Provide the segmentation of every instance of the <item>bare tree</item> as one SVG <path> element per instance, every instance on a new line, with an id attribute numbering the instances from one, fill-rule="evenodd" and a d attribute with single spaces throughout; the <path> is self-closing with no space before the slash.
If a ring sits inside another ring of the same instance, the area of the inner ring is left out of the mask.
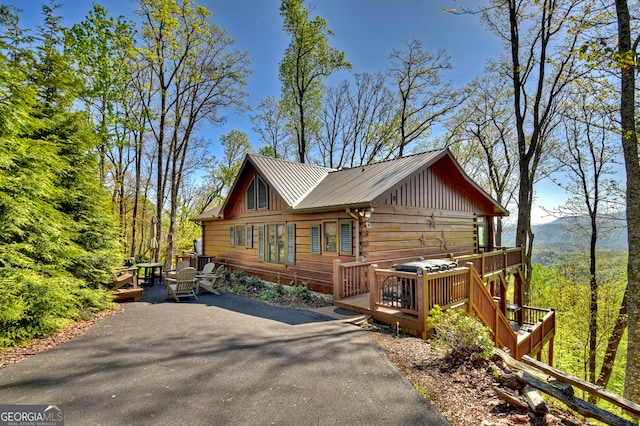
<path id="1" fill-rule="evenodd" d="M 265 147 L 273 157 L 290 160 L 294 158 L 295 144 L 291 137 L 286 131 L 286 116 L 282 102 L 271 96 L 261 100 L 258 109 L 258 113 L 250 117 L 253 125 L 253 130 L 259 134 Z"/>
<path id="2" fill-rule="evenodd" d="M 622 149 L 624 156 L 626 175 L 626 213 L 629 250 L 627 299 L 628 321 L 628 338 L 627 359 L 624 394 L 630 400 L 640 403 L 640 169 L 636 121 L 637 117 L 635 93 L 637 57 L 640 38 L 636 30 L 636 38 L 632 40 L 632 17 L 626 0 L 615 0 L 618 36 L 618 47 L 616 61 L 620 77 L 620 109 Z"/>
<path id="3" fill-rule="evenodd" d="M 511 91 L 508 82 L 497 73 L 491 73 L 470 83 L 467 101 L 447 124 L 447 143 L 456 154 L 456 156 L 476 181 L 481 182 L 501 205 L 507 206 L 512 203 L 517 192 L 517 148 L 515 144 L 514 119 L 513 109 L 510 100 Z M 498 218 L 496 226 L 495 239 L 496 246 L 502 245 L 503 218 Z"/>
<path id="4" fill-rule="evenodd" d="M 394 154 L 398 134 L 395 113 L 395 100 L 392 92 L 386 85 L 385 75 L 379 73 L 354 74 L 354 80 L 344 80 L 339 86 L 328 89 L 324 100 L 322 114 L 322 132 L 317 137 L 323 165 L 336 168 L 345 167 L 353 167 L 389 158 Z"/>
<path id="5" fill-rule="evenodd" d="M 251 151 L 251 147 L 246 133 L 237 130 L 233 130 L 228 134 L 221 136 L 221 144 L 224 149 L 224 155 L 222 159 L 213 158 L 205 167 L 207 171 L 204 185 L 199 190 L 200 195 L 196 204 L 197 214 L 201 213 L 207 209 L 222 202 L 227 192 L 231 186 L 238 172 L 245 155 Z"/>
<path id="6" fill-rule="evenodd" d="M 397 117 L 399 128 L 399 140 L 397 144 L 397 156 L 402 157 L 407 146 L 411 143 L 427 136 L 433 125 L 457 107 L 463 100 L 461 94 L 454 91 L 450 84 L 441 80 L 441 72 L 451 69 L 450 59 L 444 50 L 439 50 L 435 56 L 423 49 L 421 40 L 414 39 L 407 46 L 406 50 L 394 49 L 390 56 L 392 63 L 389 75 L 397 89 L 399 108 L 397 112 Z"/>
<path id="7" fill-rule="evenodd" d="M 598 331 L 603 329 L 598 323 L 599 298 L 598 293 L 600 279 L 597 267 L 597 243 L 600 236 L 613 230 L 609 214 L 618 212 L 623 199 L 621 188 L 614 178 L 613 165 L 619 157 L 620 150 L 614 147 L 611 140 L 612 134 L 609 130 L 614 126 L 611 119 L 614 108 L 609 106 L 605 97 L 593 98 L 594 88 L 587 79 L 575 82 L 573 95 L 567 98 L 562 114 L 561 126 L 564 130 L 566 144 L 558 152 L 558 157 L 566 176 L 566 180 L 557 180 L 558 185 L 569 195 L 568 200 L 558 213 L 562 216 L 575 217 L 575 226 L 589 237 L 589 282 L 590 294 L 588 350 L 586 363 L 588 380 L 596 383 L 596 358 L 599 338 Z M 587 225 L 582 220 L 585 216 L 589 219 Z"/>
<path id="8" fill-rule="evenodd" d="M 534 235 L 531 231 L 531 212 L 533 200 L 533 189 L 541 164 L 541 159 L 547 144 L 552 138 L 558 119 L 558 107 L 566 87 L 577 75 L 578 63 L 577 47 L 586 12 L 579 8 L 586 2 L 582 0 L 543 0 L 536 3 L 518 0 L 491 0 L 489 7 L 480 11 L 483 21 L 504 43 L 508 55 L 501 64 L 502 70 L 510 78 L 518 152 L 519 190 L 517 199 L 518 213 L 516 236 L 516 245 L 525 247 L 523 295 L 523 303 L 528 303 L 529 299 L 531 276 L 531 256 Z"/>
<path id="9" fill-rule="evenodd" d="M 211 14 L 208 10 L 188 0 L 140 0 L 139 14 L 144 22 L 142 32 L 144 41 L 140 51 L 141 60 L 153 74 L 153 98 L 149 104 L 148 117 L 157 147 L 156 211 L 159 219 L 163 216 L 167 185 L 170 192 L 169 219 L 169 239 L 166 251 L 165 262 L 171 262 L 173 247 L 172 241 L 180 187 L 187 162 L 187 154 L 193 149 L 192 134 L 203 121 L 218 123 L 222 118 L 222 110 L 227 107 L 240 104 L 245 94 L 242 90 L 248 70 L 247 54 L 229 50 L 233 43 L 224 31 L 208 20 Z M 162 220 L 158 221 L 156 233 L 158 241 L 162 241 Z"/>

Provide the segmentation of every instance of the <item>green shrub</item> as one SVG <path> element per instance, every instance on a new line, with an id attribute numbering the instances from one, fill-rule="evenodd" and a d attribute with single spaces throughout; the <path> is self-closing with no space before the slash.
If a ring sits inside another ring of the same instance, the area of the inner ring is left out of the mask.
<path id="1" fill-rule="evenodd" d="M 261 292 L 260 297 L 262 300 L 267 301 L 275 299 L 280 296 L 280 294 L 276 288 L 271 288 L 265 290 Z"/>
<path id="2" fill-rule="evenodd" d="M 302 283 L 301 285 L 291 287 L 290 292 L 292 296 L 300 298 L 304 300 L 308 300 L 312 296 L 312 292 L 308 288 L 306 283 Z"/>
<path id="3" fill-rule="evenodd" d="M 246 286 L 246 280 L 247 278 L 244 272 L 244 271 L 238 269 L 238 270 L 233 271 L 231 275 L 231 280 L 232 285 L 239 285 Z"/>
<path id="4" fill-rule="evenodd" d="M 489 330 L 474 318 L 461 311 L 455 310 L 448 310 L 444 311 L 437 305 L 430 311 L 430 315 L 427 321 L 427 327 L 433 329 L 435 333 L 432 341 L 437 345 L 445 348 L 448 354 L 468 354 L 475 358 L 486 359 L 490 359 L 493 355 L 494 346 Z"/>
<path id="5" fill-rule="evenodd" d="M 81 280 L 67 276 L 47 277 L 31 270 L 26 270 L 3 268 L 0 271 L 0 338 L 0 348 L 21 345 L 33 338 L 43 336 L 60 329 L 66 324 L 75 321 L 90 319 L 94 313 L 106 310 L 111 305 L 112 297 L 108 291 L 91 289 Z"/>
<path id="6" fill-rule="evenodd" d="M 251 288 L 255 289 L 253 290 L 258 290 L 262 289 L 266 287 L 266 283 L 260 279 L 261 278 L 254 276 L 250 276 L 252 277 L 248 277 L 245 281 L 245 286 Z"/>

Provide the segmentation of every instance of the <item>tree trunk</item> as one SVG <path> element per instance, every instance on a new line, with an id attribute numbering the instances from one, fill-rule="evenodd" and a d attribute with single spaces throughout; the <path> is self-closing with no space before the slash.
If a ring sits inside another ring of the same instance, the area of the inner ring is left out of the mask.
<path id="1" fill-rule="evenodd" d="M 597 332 L 598 300 L 598 293 L 596 257 L 597 230 L 596 215 L 592 211 L 591 216 L 591 228 L 590 251 L 590 301 L 589 324 L 589 340 L 588 363 L 588 379 L 591 383 L 595 383 L 596 377 Z"/>
<path id="2" fill-rule="evenodd" d="M 628 324 L 627 303 L 627 291 L 625 291 L 618 315 L 611 334 L 609 338 L 607 346 L 599 376 L 596 382 L 596 385 L 606 388 L 610 379 L 614 365 L 619 344 L 626 329 Z"/>
<path id="3" fill-rule="evenodd" d="M 530 301 L 531 269 L 531 250 L 533 242 L 533 235 L 530 231 L 531 227 L 531 211 L 532 205 L 531 201 L 533 190 L 533 183 L 530 176 L 528 164 L 521 159 L 520 166 L 520 183 L 518 199 L 518 217 L 516 235 L 516 246 L 524 248 L 523 258 L 522 303 L 528 305 Z"/>
<path id="4" fill-rule="evenodd" d="M 621 135 L 626 171 L 626 211 L 629 255 L 628 268 L 627 306 L 628 312 L 628 338 L 627 357 L 624 396 L 630 400 L 640 404 L 640 166 L 638 156 L 638 143 L 635 125 L 635 65 L 632 59 L 638 44 L 632 46 L 631 37 L 630 16 L 627 0 L 615 0 L 618 28 L 618 50 L 624 59 L 620 59 L 621 87 L 620 109 L 621 113 Z"/>

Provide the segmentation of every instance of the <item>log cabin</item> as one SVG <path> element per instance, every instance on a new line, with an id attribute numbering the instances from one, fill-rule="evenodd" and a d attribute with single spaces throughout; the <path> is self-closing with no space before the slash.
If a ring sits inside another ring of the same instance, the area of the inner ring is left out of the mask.
<path id="1" fill-rule="evenodd" d="M 224 203 L 192 219 L 202 225 L 203 253 L 232 269 L 238 269 L 268 281 L 296 285 L 305 282 L 311 290 L 333 295 L 334 304 L 365 313 L 390 324 L 399 324 L 418 335 L 425 335 L 425 316 L 435 304 L 445 307 L 464 307 L 478 316 L 493 330 L 496 344 L 509 347 L 515 355 L 539 353 L 541 345 L 553 338 L 553 330 L 546 329 L 536 348 L 518 349 L 512 323 L 522 330 L 530 318 L 537 323 L 541 314 L 532 317 L 521 303 L 521 249 L 503 249 L 494 247 L 494 223 L 496 217 L 507 215 L 507 211 L 467 175 L 449 150 L 442 149 L 363 166 L 337 170 L 251 154 L 245 157 Z M 431 262 L 429 266 L 410 273 L 399 268 L 418 260 Z M 508 283 L 516 281 L 512 304 L 506 298 Z M 500 314 L 504 317 L 501 329 L 496 319 Z M 429 280 L 440 279 L 436 285 Z"/>

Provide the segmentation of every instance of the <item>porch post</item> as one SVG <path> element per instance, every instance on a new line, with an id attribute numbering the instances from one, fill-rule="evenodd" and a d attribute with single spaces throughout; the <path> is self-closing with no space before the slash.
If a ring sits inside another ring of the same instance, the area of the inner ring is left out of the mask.
<path id="1" fill-rule="evenodd" d="M 378 302 L 379 292 L 376 276 L 375 270 L 378 268 L 378 264 L 371 264 L 369 267 L 369 283 L 370 301 L 370 305 L 369 307 L 372 314 L 376 311 Z"/>
<path id="2" fill-rule="evenodd" d="M 467 309 L 468 313 L 472 313 L 473 309 L 473 301 L 474 275 L 473 277 L 474 266 L 472 262 L 468 262 L 466 265 L 469 269 L 469 290 L 468 294 L 469 299 Z"/>
<path id="3" fill-rule="evenodd" d="M 422 332 L 420 337 L 425 341 L 427 337 L 427 326 L 426 320 L 429 314 L 428 303 L 428 291 L 427 284 L 428 286 L 427 271 L 423 270 L 422 276 L 421 285 L 417 286 L 416 292 L 416 296 L 418 312 L 418 319 L 421 323 Z"/>
<path id="4" fill-rule="evenodd" d="M 333 263 L 333 301 L 341 300 L 343 295 L 342 288 L 342 284 L 344 281 L 341 275 L 341 263 L 340 259 L 335 259 Z"/>

